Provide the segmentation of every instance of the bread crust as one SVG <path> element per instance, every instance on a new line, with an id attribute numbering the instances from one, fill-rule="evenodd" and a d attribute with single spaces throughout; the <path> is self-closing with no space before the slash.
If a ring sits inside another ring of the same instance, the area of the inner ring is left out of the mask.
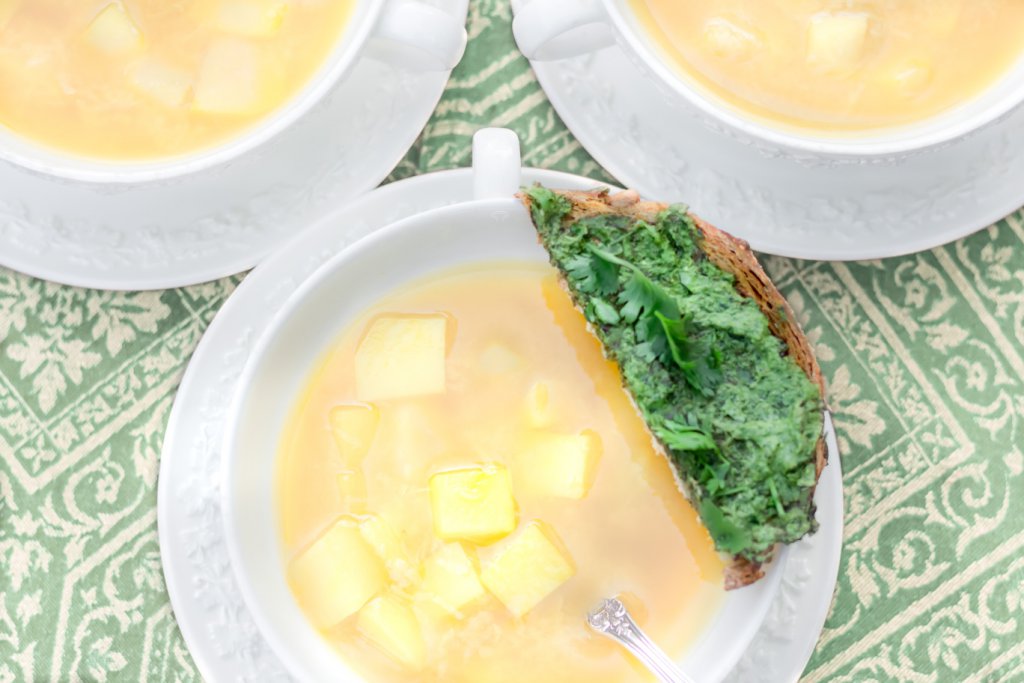
<path id="1" fill-rule="evenodd" d="M 747 243 L 715 227 L 690 213 L 702 236 L 700 247 L 715 265 L 734 276 L 736 290 L 742 295 L 755 301 L 768 320 L 771 332 L 786 344 L 787 352 L 812 382 L 818 385 L 824 401 L 826 394 L 824 379 L 810 344 L 788 303 L 768 276 Z M 670 207 L 666 204 L 642 200 L 636 191 L 628 190 L 612 194 L 606 188 L 590 191 L 556 191 L 571 201 L 572 208 L 569 217 L 572 221 L 609 214 L 623 215 L 654 224 L 661 212 Z M 745 559 L 730 556 L 725 575 L 725 589 L 730 590 L 751 584 L 765 575 L 761 565 Z M 827 462 L 827 447 L 823 433 L 816 444 L 815 455 L 816 484 Z M 522 199 L 529 209 L 529 198 L 522 194 Z"/>

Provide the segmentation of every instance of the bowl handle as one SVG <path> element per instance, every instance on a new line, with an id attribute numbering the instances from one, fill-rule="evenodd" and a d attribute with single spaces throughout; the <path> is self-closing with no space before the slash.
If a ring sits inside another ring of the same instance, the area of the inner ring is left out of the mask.
<path id="1" fill-rule="evenodd" d="M 386 4 L 366 49 L 366 55 L 398 67 L 420 72 L 448 71 L 454 68 L 462 58 L 467 44 L 467 35 L 464 25 L 453 16 L 435 7 L 416 0 L 397 0 Z"/>
<path id="2" fill-rule="evenodd" d="M 529 60 L 550 61 L 583 55 L 613 45 L 615 41 L 609 17 L 600 0 L 533 0 L 525 4 L 520 0 L 514 3 L 517 9 L 513 24 L 513 33 L 521 51 Z"/>
<path id="3" fill-rule="evenodd" d="M 510 199 L 520 190 L 522 165 L 519 138 L 513 131 L 501 128 L 486 128 L 480 130 L 474 135 L 472 147 L 473 185 L 474 199 Z"/>

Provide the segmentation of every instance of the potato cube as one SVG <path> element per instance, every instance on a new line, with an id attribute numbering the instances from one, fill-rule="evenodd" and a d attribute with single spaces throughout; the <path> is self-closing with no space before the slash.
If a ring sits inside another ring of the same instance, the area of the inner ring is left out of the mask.
<path id="1" fill-rule="evenodd" d="M 486 592 L 479 580 L 477 569 L 473 560 L 460 543 L 448 543 L 428 558 L 424 564 L 424 576 L 421 589 L 427 597 L 454 614 L 485 596 Z"/>
<path id="2" fill-rule="evenodd" d="M 329 423 L 337 449 L 344 462 L 349 465 L 359 464 L 369 451 L 377 431 L 380 419 L 379 409 L 371 405 L 359 404 L 357 405 L 340 405 L 333 408 L 329 415 Z"/>
<path id="3" fill-rule="evenodd" d="M 207 113 L 226 115 L 243 115 L 257 113 L 263 108 L 266 85 L 262 81 L 260 51 L 252 44 L 233 38 L 222 38 L 211 43 L 207 49 L 201 64 L 194 96 L 193 106 L 196 110 Z"/>
<path id="4" fill-rule="evenodd" d="M 359 522 L 359 529 L 364 539 L 383 562 L 393 582 L 401 587 L 407 587 L 417 582 L 419 578 L 419 572 L 414 566 L 401 536 L 388 521 L 377 515 L 371 515 Z"/>
<path id="5" fill-rule="evenodd" d="M 921 59 L 910 59 L 899 62 L 882 78 L 892 87 L 905 95 L 912 96 L 921 92 L 930 82 L 932 75 L 931 67 L 927 60 Z"/>
<path id="6" fill-rule="evenodd" d="M 219 29 L 226 32 L 252 37 L 263 37 L 272 36 L 280 29 L 288 9 L 288 3 L 281 0 L 222 0 L 216 11 L 214 25 Z"/>
<path id="7" fill-rule="evenodd" d="M 535 521 L 526 525 L 521 532 L 507 541 L 481 572 L 481 582 L 517 617 L 523 616 L 574 575 L 576 570 L 572 559 L 553 530 L 542 523 Z"/>
<path id="8" fill-rule="evenodd" d="M 361 342 L 355 356 L 356 393 L 360 401 L 373 401 L 421 395 L 437 394 L 445 392 L 446 318 L 440 315 L 426 316 L 382 316 L 373 321 Z"/>
<path id="9" fill-rule="evenodd" d="M 530 441 L 525 450 L 517 455 L 514 474 L 517 491 L 536 495 L 580 499 L 586 496 L 593 482 L 602 450 L 601 438 L 594 432 L 588 430 L 578 434 L 543 434 Z"/>
<path id="10" fill-rule="evenodd" d="M 111 56 L 121 56 L 132 52 L 142 47 L 143 41 L 141 33 L 124 8 L 120 3 L 115 2 L 107 5 L 93 20 L 85 31 L 85 39 L 95 48 Z"/>
<path id="11" fill-rule="evenodd" d="M 145 95 L 163 104 L 173 107 L 179 106 L 185 103 L 192 85 L 192 77 L 184 71 L 152 58 L 146 58 L 129 67 L 128 74 L 131 84 L 139 91 Z"/>
<path id="12" fill-rule="evenodd" d="M 363 538 L 354 520 L 343 517 L 331 527 L 290 563 L 289 578 L 293 592 L 307 614 L 318 628 L 330 628 L 358 611 L 366 602 L 386 586 L 387 574 L 381 561 Z"/>
<path id="13" fill-rule="evenodd" d="M 357 622 L 357 627 L 361 634 L 382 650 L 386 654 L 405 667 L 414 670 L 420 669 L 424 666 L 427 653 L 420 625 L 411 607 L 403 599 L 391 594 L 384 594 L 372 600 L 360 610 Z"/>
<path id="14" fill-rule="evenodd" d="M 533 384 L 528 391 L 526 399 L 526 411 L 527 421 L 532 427 L 539 428 L 548 426 L 552 421 L 554 417 L 550 399 L 550 388 L 548 382 L 538 381 Z"/>
<path id="15" fill-rule="evenodd" d="M 509 373 L 518 370 L 523 363 L 522 358 L 506 346 L 497 342 L 493 342 L 484 348 L 478 359 L 478 367 L 481 372 L 491 375 L 497 375 Z"/>
<path id="16" fill-rule="evenodd" d="M 493 464 L 437 473 L 430 478 L 429 485 L 435 532 L 438 537 L 447 540 L 464 540 L 480 543 L 489 543 L 507 535 L 515 529 L 517 515 L 507 469 L 503 465 Z"/>
<path id="17" fill-rule="evenodd" d="M 818 13 L 812 17 L 809 30 L 808 59 L 811 63 L 827 69 L 841 68 L 853 66 L 862 55 L 867 35 L 869 21 L 867 15 L 862 13 L 841 12 L 837 13 Z"/>
<path id="18" fill-rule="evenodd" d="M 761 41 L 751 32 L 733 22 L 721 17 L 716 17 L 707 21 L 704 25 L 704 38 L 712 53 L 720 57 L 731 59 L 740 59 L 748 57 Z"/>

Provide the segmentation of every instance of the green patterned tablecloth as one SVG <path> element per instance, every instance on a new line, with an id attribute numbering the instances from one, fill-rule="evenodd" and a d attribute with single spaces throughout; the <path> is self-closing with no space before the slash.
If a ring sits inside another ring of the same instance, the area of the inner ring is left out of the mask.
<path id="1" fill-rule="evenodd" d="M 1024 217 L 1020 212 L 963 241 L 911 257 L 853 264 L 834 264 L 767 258 L 767 265 L 792 303 L 815 346 L 830 387 L 845 470 L 845 547 L 833 609 L 805 675 L 805 681 L 1024 682 Z M 199 679 L 172 617 L 161 574 L 156 532 L 156 479 L 163 432 L 178 381 L 200 336 L 239 278 L 163 292 L 109 293 L 62 287 L 0 269 L 0 681 L 189 681 Z M 469 164 L 471 134 L 483 125 L 506 126 L 520 133 L 526 164 L 608 179 L 559 121 L 510 38 L 508 0 L 473 0 L 468 52 L 422 138 L 395 172 L 394 178 Z"/>

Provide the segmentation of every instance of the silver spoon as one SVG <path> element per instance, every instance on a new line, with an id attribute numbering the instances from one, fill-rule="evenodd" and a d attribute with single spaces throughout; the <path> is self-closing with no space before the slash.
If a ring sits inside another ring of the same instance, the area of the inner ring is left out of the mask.
<path id="1" fill-rule="evenodd" d="M 637 625 L 622 602 L 616 598 L 604 599 L 600 605 L 588 614 L 587 619 L 589 625 L 593 630 L 622 644 L 663 683 L 694 683 L 692 679 L 681 671 L 678 667 Z"/>

